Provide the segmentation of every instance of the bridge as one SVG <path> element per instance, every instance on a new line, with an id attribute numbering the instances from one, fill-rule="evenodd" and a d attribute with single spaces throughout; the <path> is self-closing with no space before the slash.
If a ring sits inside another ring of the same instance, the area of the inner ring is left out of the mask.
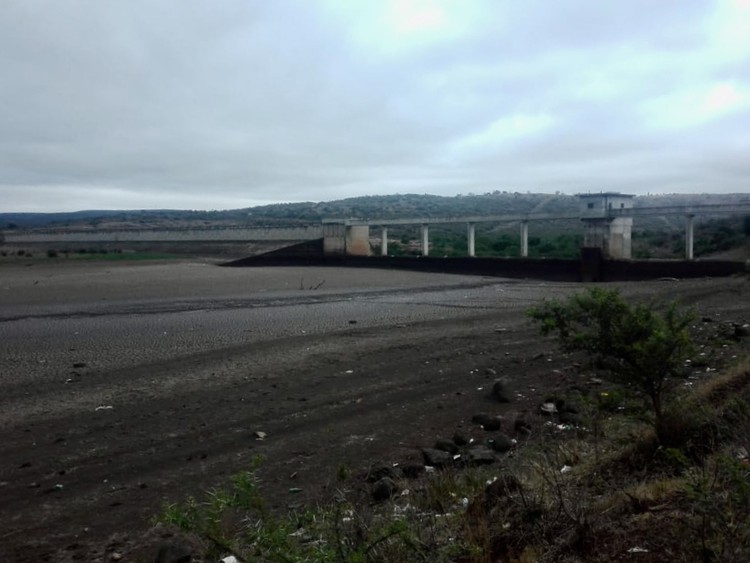
<path id="1" fill-rule="evenodd" d="M 652 207 L 633 207 L 634 196 L 611 192 L 580 195 L 581 209 L 574 213 L 536 213 L 440 217 L 349 219 L 335 218 L 323 219 L 321 223 L 292 227 L 222 227 L 157 229 L 53 231 L 6 231 L 3 238 L 6 244 L 34 244 L 139 243 L 212 243 L 273 242 L 288 245 L 296 242 L 322 240 L 322 251 L 325 256 L 367 256 L 371 255 L 370 228 L 379 228 L 381 242 L 380 255 L 388 256 L 388 228 L 413 225 L 421 227 L 421 256 L 429 256 L 429 229 L 434 225 L 466 224 L 467 228 L 467 254 L 475 258 L 475 226 L 482 223 L 518 223 L 520 227 L 520 257 L 528 257 L 529 225 L 535 222 L 561 220 L 581 220 L 584 228 L 584 248 L 600 249 L 604 258 L 631 259 L 631 232 L 634 218 L 654 216 L 685 216 L 685 259 L 693 260 L 694 230 L 694 217 L 701 215 L 724 215 L 750 213 L 750 195 L 745 203 Z"/>
<path id="2" fill-rule="evenodd" d="M 475 257 L 475 226 L 479 223 L 520 223 L 520 257 L 528 257 L 529 223 L 556 220 L 582 220 L 584 227 L 584 248 L 600 248 L 605 258 L 630 259 L 632 255 L 631 239 L 633 218 L 660 216 L 684 216 L 686 220 L 685 229 L 685 258 L 691 261 L 694 257 L 694 218 L 699 215 L 726 215 L 750 213 L 750 196 L 745 204 L 711 204 L 687 206 L 632 207 L 633 195 L 610 192 L 604 193 L 578 195 L 582 202 L 581 211 L 574 213 L 534 213 L 431 218 L 433 217 L 387 219 L 332 219 L 324 220 L 324 224 L 346 226 L 349 240 L 354 240 L 347 249 L 348 254 L 361 254 L 362 240 L 369 237 L 369 229 L 374 226 L 381 230 L 381 255 L 388 256 L 388 228 L 394 226 L 421 225 L 421 248 L 423 256 L 429 256 L 429 229 L 431 225 L 467 224 L 467 252 L 470 257 Z"/>

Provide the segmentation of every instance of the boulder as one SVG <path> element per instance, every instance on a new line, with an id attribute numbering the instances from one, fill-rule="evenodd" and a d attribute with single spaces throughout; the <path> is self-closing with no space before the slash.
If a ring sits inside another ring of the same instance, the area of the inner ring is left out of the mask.
<path id="1" fill-rule="evenodd" d="M 482 445 L 474 446 L 468 449 L 466 456 L 466 462 L 470 465 L 486 465 L 495 463 L 497 460 L 492 450 L 487 447 Z"/>
<path id="2" fill-rule="evenodd" d="M 401 471 L 389 464 L 382 463 L 371 466 L 368 472 L 367 479 L 368 482 L 375 482 L 385 477 L 388 477 L 395 480 L 401 476 Z"/>
<path id="3" fill-rule="evenodd" d="M 501 453 L 505 453 L 512 449 L 514 445 L 513 439 L 504 434 L 496 434 L 489 442 L 490 447 L 497 452 Z"/>
<path id="4" fill-rule="evenodd" d="M 513 398 L 514 398 L 512 393 L 509 388 L 510 379 L 503 378 L 498 380 L 493 384 L 492 393 L 493 397 L 498 401 L 503 403 L 507 403 L 512 402 Z"/>
<path id="5" fill-rule="evenodd" d="M 498 416 L 495 416 L 484 413 L 473 415 L 472 419 L 472 423 L 477 424 L 482 426 L 484 430 L 489 431 L 495 431 L 500 429 L 502 425 L 502 418 Z"/>
<path id="6" fill-rule="evenodd" d="M 431 448 L 423 448 L 422 451 L 425 465 L 440 468 L 451 465 L 453 461 L 453 456 L 450 454 L 444 451 Z"/>
<path id="7" fill-rule="evenodd" d="M 372 485 L 372 496 L 375 501 L 380 502 L 384 501 L 392 497 L 397 492 L 398 488 L 395 482 L 390 477 L 383 477 Z"/>
<path id="8" fill-rule="evenodd" d="M 452 455 L 458 454 L 459 450 L 458 446 L 451 440 L 445 439 L 439 439 L 435 441 L 434 449 L 435 449 L 444 451 Z"/>
<path id="9" fill-rule="evenodd" d="M 454 444 L 455 444 L 460 447 L 460 446 L 464 446 L 468 444 L 468 440 L 463 435 L 458 432 L 456 432 L 453 437 L 452 439 Z"/>
<path id="10" fill-rule="evenodd" d="M 532 426 L 523 415 L 519 415 L 514 422 L 513 427 L 516 432 L 520 434 L 530 435 L 532 431 Z"/>

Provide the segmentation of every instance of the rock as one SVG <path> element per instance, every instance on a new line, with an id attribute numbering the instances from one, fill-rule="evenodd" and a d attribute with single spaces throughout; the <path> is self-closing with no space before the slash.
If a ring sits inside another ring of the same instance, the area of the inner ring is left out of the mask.
<path id="1" fill-rule="evenodd" d="M 180 543 L 170 542 L 160 546 L 155 559 L 153 563 L 192 563 L 193 552 L 192 548 L 184 544 Z"/>
<path id="2" fill-rule="evenodd" d="M 510 382 L 507 378 L 503 378 L 498 380 L 493 384 L 492 393 L 496 400 L 503 403 L 507 403 L 512 402 L 513 396 L 511 392 L 508 387 Z"/>
<path id="3" fill-rule="evenodd" d="M 522 487 L 519 481 L 515 476 L 506 474 L 499 477 L 485 488 L 485 498 L 488 500 L 496 500 L 505 497 L 514 492 L 522 490 Z"/>
<path id="4" fill-rule="evenodd" d="M 496 463 L 497 459 L 492 451 L 488 447 L 481 445 L 470 447 L 466 455 L 466 462 L 470 465 L 483 465 Z"/>
<path id="5" fill-rule="evenodd" d="M 495 369 L 491 368 L 486 368 L 485 370 L 485 374 L 488 375 L 493 375 L 491 376 L 497 375 L 497 373 Z"/>
<path id="6" fill-rule="evenodd" d="M 558 411 L 557 407 L 554 402 L 545 402 L 540 406 L 540 410 L 542 414 L 550 416 L 557 413 Z"/>
<path id="7" fill-rule="evenodd" d="M 507 452 L 513 448 L 514 444 L 513 440 L 505 434 L 497 434 L 489 442 L 490 447 L 497 452 L 502 453 Z"/>
<path id="8" fill-rule="evenodd" d="M 460 447 L 468 444 L 468 440 L 461 434 L 457 432 L 456 432 L 453 437 L 453 443 Z"/>
<path id="9" fill-rule="evenodd" d="M 408 463 L 402 465 L 401 468 L 402 473 L 405 478 L 413 479 L 418 477 L 426 471 L 424 465 L 417 463 Z"/>
<path id="10" fill-rule="evenodd" d="M 395 480 L 401 476 L 401 472 L 399 469 L 387 464 L 377 464 L 370 467 L 367 477 L 367 482 L 375 482 L 387 477 Z"/>
<path id="11" fill-rule="evenodd" d="M 452 441 L 447 439 L 439 439 L 435 441 L 434 449 L 441 450 L 447 452 L 452 455 L 458 454 L 459 450 L 458 446 Z"/>
<path id="12" fill-rule="evenodd" d="M 532 433 L 532 427 L 530 423 L 526 419 L 523 415 L 519 415 L 515 420 L 513 425 L 515 432 L 528 435 Z"/>
<path id="13" fill-rule="evenodd" d="M 472 423 L 477 424 L 482 426 L 484 430 L 489 431 L 495 431 L 500 429 L 502 424 L 502 418 L 497 416 L 490 415 L 485 413 L 481 413 L 473 416 L 472 419 Z"/>
<path id="14" fill-rule="evenodd" d="M 452 464 L 453 460 L 452 455 L 444 451 L 430 448 L 423 448 L 422 452 L 425 463 L 425 465 L 440 468 Z"/>
<path id="15" fill-rule="evenodd" d="M 375 501 L 380 502 L 384 501 L 392 497 L 398 489 L 396 483 L 388 477 L 385 477 L 375 482 L 372 488 L 372 496 Z"/>
<path id="16" fill-rule="evenodd" d="M 738 340 L 746 337 L 750 336 L 750 324 L 745 324 L 741 325 L 737 323 L 733 323 L 734 332 L 733 337 Z"/>

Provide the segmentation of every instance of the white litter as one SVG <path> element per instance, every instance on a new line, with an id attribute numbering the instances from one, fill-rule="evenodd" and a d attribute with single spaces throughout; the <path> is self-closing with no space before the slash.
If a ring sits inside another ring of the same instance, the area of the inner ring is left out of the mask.
<path id="1" fill-rule="evenodd" d="M 561 468 L 560 472 L 564 474 L 565 473 L 572 471 L 573 468 L 571 466 L 565 465 Z"/>
<path id="2" fill-rule="evenodd" d="M 650 551 L 647 549 L 636 546 L 627 550 L 628 553 L 647 553 Z"/>
<path id="3" fill-rule="evenodd" d="M 95 408 L 95 411 L 110 410 L 112 410 L 114 406 L 110 405 L 100 405 Z"/>

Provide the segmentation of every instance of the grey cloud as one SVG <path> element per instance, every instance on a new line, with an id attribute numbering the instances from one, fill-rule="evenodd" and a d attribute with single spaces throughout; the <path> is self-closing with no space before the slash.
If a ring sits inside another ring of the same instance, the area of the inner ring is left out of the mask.
<path id="1" fill-rule="evenodd" d="M 321 200 L 355 195 L 412 191 L 444 194 L 510 188 L 546 191 L 598 188 L 635 191 L 746 191 L 749 106 L 740 104 L 727 115 L 679 129 L 659 126 L 648 113 L 655 100 L 713 84 L 732 83 L 741 96 L 749 87 L 750 57 L 719 50 L 706 24 L 714 15 L 710 3 L 682 1 L 678 7 L 652 2 L 604 3 L 587 0 L 513 3 L 475 2 L 470 14 L 455 14 L 463 27 L 457 32 L 399 48 L 399 39 L 371 26 L 379 5 L 326 2 L 197 1 L 110 2 L 10 0 L 0 23 L 0 192 L 5 210 L 162 207 L 223 208 L 275 201 Z"/>

